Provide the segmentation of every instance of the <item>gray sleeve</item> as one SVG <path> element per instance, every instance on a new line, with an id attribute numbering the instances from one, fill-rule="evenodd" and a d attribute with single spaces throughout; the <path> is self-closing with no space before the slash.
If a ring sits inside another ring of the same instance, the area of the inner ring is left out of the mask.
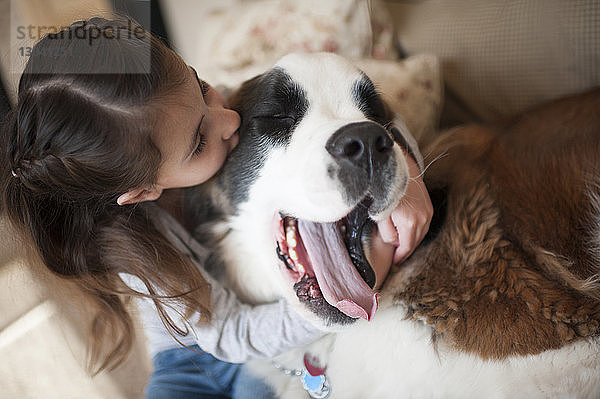
<path id="1" fill-rule="evenodd" d="M 204 350 L 222 360 L 235 363 L 240 363 L 256 358 L 267 358 L 276 356 L 290 349 L 310 343 L 324 334 L 315 328 L 294 311 L 286 300 L 282 300 L 272 303 L 254 306 L 241 303 L 232 292 L 220 286 L 213 285 L 212 304 L 213 317 L 209 324 L 194 324 L 195 320 L 190 320 L 198 345 Z"/>
<path id="2" fill-rule="evenodd" d="M 211 301 L 212 319 L 207 323 L 198 323 L 202 315 L 194 314 L 188 319 L 184 319 L 182 306 L 176 304 L 166 310 L 177 326 L 186 327 L 195 342 L 205 351 L 222 360 L 235 363 L 241 363 L 252 359 L 273 357 L 293 348 L 310 343 L 324 334 L 293 310 L 288 302 L 282 299 L 276 302 L 254 306 L 240 302 L 234 292 L 224 287 L 211 277 L 201 266 L 202 261 L 207 258 L 208 250 L 200 245 L 182 226 L 165 212 L 161 210 L 160 221 L 164 235 L 179 249 L 190 257 L 198 267 L 211 287 Z M 138 303 L 145 329 L 149 326 L 156 328 L 160 320 L 150 299 L 139 299 Z M 123 280 L 132 288 L 144 291 L 142 282 L 130 276 Z M 164 348 L 166 344 L 149 342 L 156 347 L 149 352 L 156 352 L 156 348 Z M 174 341 L 172 337 L 162 334 L 162 339 L 170 339 Z M 186 344 L 192 341 L 190 336 L 185 339 Z"/>

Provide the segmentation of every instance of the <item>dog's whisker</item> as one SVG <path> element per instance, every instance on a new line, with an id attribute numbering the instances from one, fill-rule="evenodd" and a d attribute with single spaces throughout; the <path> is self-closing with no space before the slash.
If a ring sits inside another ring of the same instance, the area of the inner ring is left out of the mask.
<path id="1" fill-rule="evenodd" d="M 431 165 L 439 160 L 444 157 L 448 156 L 448 153 L 446 152 L 443 153 L 435 157 L 432 161 L 427 164 L 421 172 L 421 173 L 416 176 L 412 177 L 409 177 L 409 180 L 414 180 L 423 177 L 425 173 Z"/>
<path id="2" fill-rule="evenodd" d="M 405 195 L 401 200 L 402 205 L 409 207 L 413 209 L 416 209 L 415 204 L 414 202 L 409 200 L 409 199 L 413 198 L 411 196 L 407 195 Z"/>
<path id="3" fill-rule="evenodd" d="M 416 195 L 412 195 L 407 193 L 401 198 L 400 202 L 404 204 L 414 204 L 421 200 L 423 198 Z M 422 190 L 422 188 L 419 189 Z M 420 193 L 423 194 L 423 192 Z"/>

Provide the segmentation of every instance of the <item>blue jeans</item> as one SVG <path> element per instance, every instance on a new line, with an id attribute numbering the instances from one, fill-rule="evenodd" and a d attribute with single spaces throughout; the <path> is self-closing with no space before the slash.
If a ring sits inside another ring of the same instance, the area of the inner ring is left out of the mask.
<path id="1" fill-rule="evenodd" d="M 196 351 L 193 351 L 183 347 L 166 350 L 158 353 L 153 360 L 154 370 L 146 388 L 146 399 L 182 399 L 203 398 L 266 399 L 275 399 L 274 391 L 262 380 L 249 374 L 241 364 L 234 364 L 221 361 L 194 345 L 190 347 Z"/>

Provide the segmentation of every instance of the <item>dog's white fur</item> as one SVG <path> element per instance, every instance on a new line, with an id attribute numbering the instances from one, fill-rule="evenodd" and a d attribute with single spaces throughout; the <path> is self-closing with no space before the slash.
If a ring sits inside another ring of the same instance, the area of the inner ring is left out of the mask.
<path id="1" fill-rule="evenodd" d="M 311 347 L 287 353 L 276 360 L 286 368 L 299 370 L 305 350 L 317 355 L 327 364 L 327 373 L 332 389 L 331 398 L 427 398 L 432 397 L 455 398 L 533 398 L 600 397 L 600 342 L 596 340 L 582 340 L 569 346 L 535 355 L 496 360 L 484 360 L 474 355 L 459 352 L 432 342 L 432 330 L 425 323 L 404 318 L 406 310 L 402 304 L 394 303 L 384 288 L 379 309 L 371 322 L 361 321 L 325 338 Z M 354 81 L 360 74 L 351 64 L 335 56 L 323 55 L 293 55 L 283 59 L 279 64 L 307 94 L 311 107 L 296 128 L 289 147 L 272 150 L 249 194 L 249 200 L 241 206 L 239 214 L 224 222 L 230 231 L 220 245 L 227 265 L 227 281 L 243 300 L 254 303 L 268 302 L 285 296 L 310 320 L 319 323 L 315 316 L 304 309 L 288 282 L 283 277 L 274 249 L 271 221 L 274 212 L 283 211 L 291 215 L 323 222 L 338 220 L 353 208 L 342 200 L 339 185 L 328 176 L 327 168 L 333 161 L 325 149 L 326 140 L 342 125 L 367 119 L 349 98 L 350 88 L 346 83 Z M 278 394 L 285 398 L 305 398 L 299 378 L 288 377 L 273 367 L 270 361 L 254 361 L 251 367 L 275 386 Z M 412 269 L 409 262 L 387 282 L 386 287 L 396 287 Z M 407 170 L 402 151 L 395 145 L 395 158 L 399 160 L 397 173 L 406 175 Z M 389 205 L 393 208 L 403 193 L 403 187 L 399 187 Z M 335 68 L 337 79 L 329 80 L 323 68 Z"/>
<path id="2" fill-rule="evenodd" d="M 547 351 L 537 355 L 514 357 L 502 360 L 484 360 L 474 355 L 460 352 L 432 342 L 432 329 L 424 323 L 404 319 L 406 309 L 400 304 L 393 303 L 384 291 L 379 309 L 370 323 L 362 320 L 355 325 L 326 338 L 310 347 L 288 353 L 278 358 L 277 362 L 290 369 L 302 369 L 302 356 L 306 352 L 319 356 L 327 365 L 327 375 L 332 387 L 331 398 L 375 398 L 379 399 L 408 398 L 594 398 L 600 397 L 600 339 L 581 341 L 557 350 Z M 251 366 L 255 373 L 269 381 L 282 398 L 307 398 L 300 381 L 283 375 L 267 361 L 254 361 Z M 392 279 L 385 285 L 393 287 L 397 283 Z M 404 276 L 400 273 L 394 277 L 404 280 Z M 410 269 L 411 265 L 405 264 L 405 268 Z"/>

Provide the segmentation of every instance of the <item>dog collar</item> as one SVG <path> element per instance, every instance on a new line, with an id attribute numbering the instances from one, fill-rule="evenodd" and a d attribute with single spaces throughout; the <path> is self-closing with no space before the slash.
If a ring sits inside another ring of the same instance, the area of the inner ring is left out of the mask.
<path id="1" fill-rule="evenodd" d="M 326 367 L 318 366 L 319 362 L 318 358 L 307 353 L 304 356 L 304 366 L 302 370 L 285 368 L 280 364 L 273 361 L 273 366 L 284 373 L 286 375 L 300 377 L 304 389 L 311 399 L 325 399 L 329 397 L 331 390 L 328 379 L 325 374 Z"/>

